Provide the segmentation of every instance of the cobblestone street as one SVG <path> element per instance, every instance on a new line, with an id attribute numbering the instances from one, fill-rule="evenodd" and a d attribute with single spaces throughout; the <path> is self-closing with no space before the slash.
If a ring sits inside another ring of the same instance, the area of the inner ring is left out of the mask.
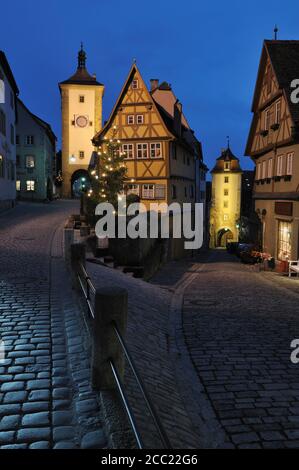
<path id="1" fill-rule="evenodd" d="M 100 421 L 99 406 L 95 395 L 90 388 L 89 379 L 89 363 L 81 316 L 76 306 L 62 256 L 62 227 L 68 215 L 79 210 L 75 201 L 57 201 L 48 205 L 42 204 L 19 204 L 16 209 L 0 216 L 0 337 L 5 343 L 5 360 L 0 365 L 0 446 L 7 449 L 26 448 L 75 448 L 106 447 L 106 440 Z"/>
<path id="2" fill-rule="evenodd" d="M 299 299 L 299 280 L 282 278 L 273 273 L 256 273 L 251 267 L 243 265 L 234 257 L 223 251 L 216 251 L 207 256 L 203 263 L 197 264 L 198 271 L 185 289 L 183 315 L 183 333 L 190 356 L 211 407 L 211 414 L 220 425 L 223 432 L 218 442 L 218 447 L 259 448 L 299 447 L 299 367 L 290 362 L 290 344 L 293 339 L 299 337 L 298 303 Z"/>

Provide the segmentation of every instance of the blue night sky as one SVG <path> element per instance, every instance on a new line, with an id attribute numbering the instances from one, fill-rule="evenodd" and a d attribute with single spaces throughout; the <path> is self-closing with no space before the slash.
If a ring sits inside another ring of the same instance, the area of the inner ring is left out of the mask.
<path id="1" fill-rule="evenodd" d="M 240 157 L 243 168 L 251 168 L 250 159 L 243 157 L 251 116 L 250 110 L 263 39 L 272 39 L 275 22 L 279 28 L 279 39 L 299 39 L 299 1 L 293 0 L 283 3 L 279 0 L 253 0 L 245 2 L 235 0 L 204 2 L 197 0 L 168 0 L 152 2 L 140 0 L 125 1 L 115 0 L 53 0 L 46 2 L 35 0 L 17 0 L 1 4 L 0 49 L 5 50 L 20 90 L 20 96 L 31 111 L 50 123 L 58 138 L 58 149 L 60 145 L 60 98 L 57 83 L 69 77 L 76 69 L 77 53 L 82 39 L 87 55 L 87 65 L 90 73 L 96 73 L 99 81 L 106 85 L 103 107 L 105 120 L 108 116 L 129 70 L 134 57 L 146 83 L 152 78 L 168 81 L 183 104 L 183 109 L 198 138 L 202 141 L 205 161 L 211 169 L 215 159 L 226 144 L 226 136 L 230 135 L 232 151 Z"/>

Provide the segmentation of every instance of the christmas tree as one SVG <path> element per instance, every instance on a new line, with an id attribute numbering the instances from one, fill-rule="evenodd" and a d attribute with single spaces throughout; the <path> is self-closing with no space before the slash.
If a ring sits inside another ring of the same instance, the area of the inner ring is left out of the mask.
<path id="1" fill-rule="evenodd" d="M 112 136 L 107 142 L 103 142 L 103 145 L 98 148 L 96 163 L 94 167 L 90 172 L 91 186 L 87 194 L 88 198 L 92 199 L 95 203 L 108 202 L 114 205 L 115 209 L 117 209 L 118 196 L 123 190 L 127 169 L 124 161 L 125 155 L 121 150 L 121 142 L 116 137 L 117 130 L 114 126 Z"/>

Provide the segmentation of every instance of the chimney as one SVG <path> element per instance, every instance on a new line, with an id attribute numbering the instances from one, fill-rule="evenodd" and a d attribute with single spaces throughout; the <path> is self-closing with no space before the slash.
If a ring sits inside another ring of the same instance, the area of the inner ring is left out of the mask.
<path id="1" fill-rule="evenodd" d="M 150 89 L 152 93 L 155 89 L 157 89 L 159 85 L 159 79 L 150 79 Z"/>
<path id="2" fill-rule="evenodd" d="M 182 105 L 179 101 L 177 99 L 174 105 L 174 129 L 176 133 L 179 137 L 181 137 L 182 125 L 181 126 L 182 116 Z"/>

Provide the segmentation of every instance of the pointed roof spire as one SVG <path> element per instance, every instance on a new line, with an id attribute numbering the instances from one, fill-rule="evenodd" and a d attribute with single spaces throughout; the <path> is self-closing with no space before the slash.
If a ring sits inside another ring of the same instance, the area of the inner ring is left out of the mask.
<path id="1" fill-rule="evenodd" d="M 83 48 L 83 42 L 81 42 L 81 48 L 79 52 L 78 53 L 78 69 L 85 69 L 86 67 L 86 54 Z"/>
<path id="2" fill-rule="evenodd" d="M 275 23 L 274 32 L 274 40 L 278 40 L 277 39 L 278 28 L 276 24 Z"/>
<path id="3" fill-rule="evenodd" d="M 230 149 L 230 136 L 226 136 L 227 140 L 227 149 Z"/>

